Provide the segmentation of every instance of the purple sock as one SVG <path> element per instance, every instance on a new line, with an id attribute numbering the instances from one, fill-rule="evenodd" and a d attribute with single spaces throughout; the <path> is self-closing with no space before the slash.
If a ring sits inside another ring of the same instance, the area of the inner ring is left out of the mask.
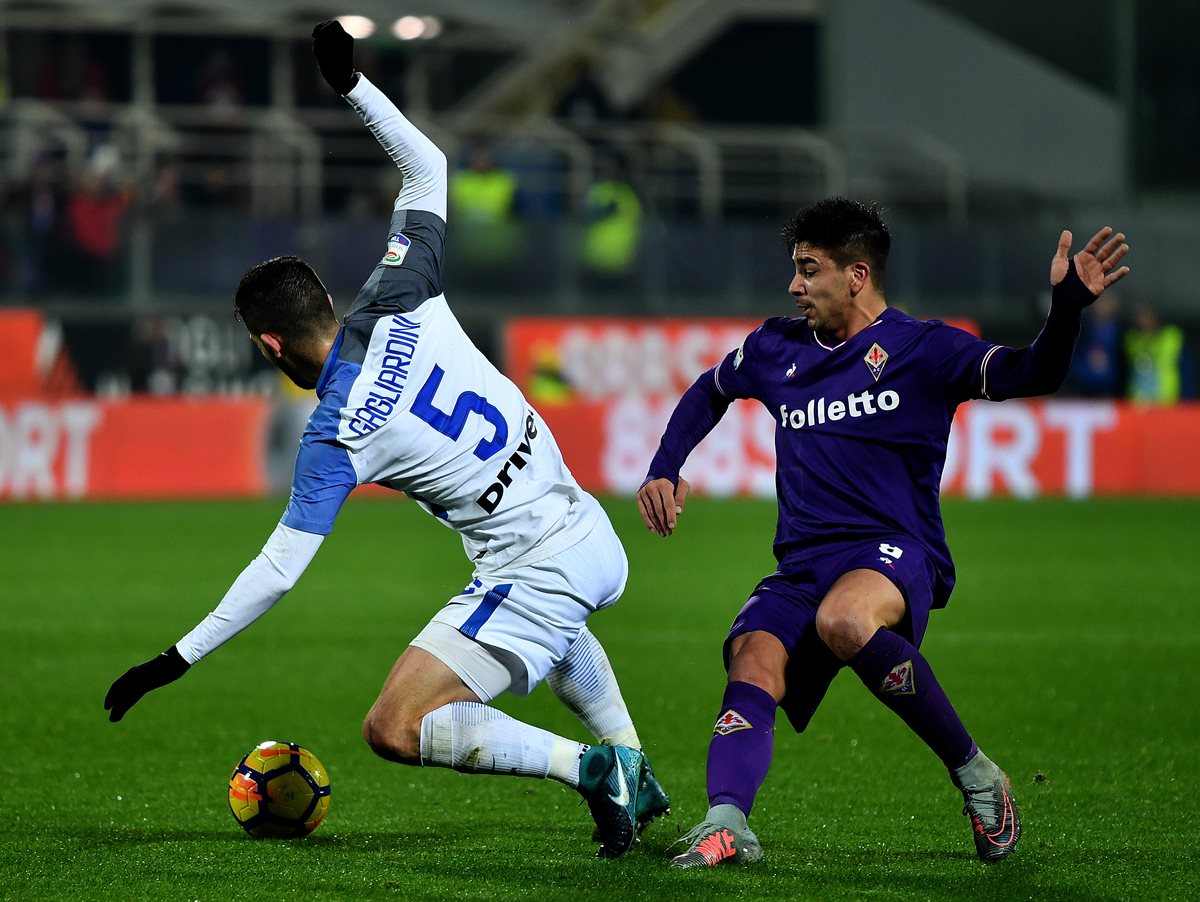
<path id="1" fill-rule="evenodd" d="M 869 690 L 900 717 L 923 740 L 951 771 L 965 764 L 974 753 L 974 744 L 926 660 L 914 646 L 898 634 L 881 626 L 868 642 L 848 663 Z"/>
<path id="2" fill-rule="evenodd" d="M 722 702 L 721 712 L 715 725 L 707 759 L 707 786 L 710 805 L 732 804 L 749 816 L 757 792 L 766 776 L 772 758 L 776 703 L 770 693 L 754 685 L 744 682 L 732 682 L 727 685 Z"/>

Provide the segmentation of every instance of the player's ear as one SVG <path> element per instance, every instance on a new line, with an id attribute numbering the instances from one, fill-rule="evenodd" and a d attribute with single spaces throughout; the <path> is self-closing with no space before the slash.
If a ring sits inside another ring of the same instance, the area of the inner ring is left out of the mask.
<path id="1" fill-rule="evenodd" d="M 864 289 L 870 282 L 870 266 L 862 260 L 851 265 L 850 270 L 850 284 L 851 294 L 855 295 Z"/>
<path id="2" fill-rule="evenodd" d="M 273 333 L 265 332 L 258 336 L 262 346 L 268 350 L 271 356 L 279 359 L 282 355 L 282 343 L 280 337 Z"/>

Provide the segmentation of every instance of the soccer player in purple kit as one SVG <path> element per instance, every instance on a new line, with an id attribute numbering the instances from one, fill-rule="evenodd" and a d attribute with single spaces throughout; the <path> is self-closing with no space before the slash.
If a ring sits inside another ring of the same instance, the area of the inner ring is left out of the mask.
<path id="1" fill-rule="evenodd" d="M 707 756 L 709 811 L 683 840 L 689 847 L 670 861 L 677 868 L 754 863 L 764 853 L 746 821 L 772 759 L 776 706 L 781 707 L 798 733 L 804 731 L 837 671 L 848 665 L 871 692 L 905 722 L 943 762 L 964 800 L 979 858 L 998 862 L 1013 852 L 1020 836 L 1019 816 L 1008 776 L 978 749 L 919 649 L 931 609 L 945 606 L 956 580 L 939 510 L 939 489 L 954 412 L 961 402 L 979 398 L 995 401 L 1053 393 L 1066 377 L 1083 309 L 1127 273 L 1125 236 L 1104 227 L 1072 258 L 1070 232 L 1062 232 L 1050 269 L 1052 305 L 1041 333 L 1029 347 L 999 347 L 941 322 L 914 319 L 886 305 L 884 275 L 891 237 L 877 207 L 835 196 L 798 211 L 782 232 L 796 269 L 789 289 L 801 316 L 770 318 L 717 366 L 702 374 L 679 400 L 637 499 L 643 522 L 662 537 L 673 534 L 690 488 L 679 468 L 735 399 L 758 399 L 776 419 L 778 519 L 774 547 L 779 569 L 760 582 L 734 621 L 723 648 L 729 678 Z"/>

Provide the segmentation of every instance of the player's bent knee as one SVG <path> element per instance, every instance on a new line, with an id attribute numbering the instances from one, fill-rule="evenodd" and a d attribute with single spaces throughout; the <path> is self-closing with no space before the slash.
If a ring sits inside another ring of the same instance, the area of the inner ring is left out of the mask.
<path id="1" fill-rule="evenodd" d="M 815 625 L 818 635 L 825 644 L 829 645 L 832 639 L 836 639 L 845 633 L 847 626 L 847 618 L 845 612 L 831 605 L 824 605 L 816 612 Z"/>
<path id="2" fill-rule="evenodd" d="M 393 762 L 412 765 L 420 765 L 420 720 L 411 723 L 411 718 L 401 718 L 385 716 L 373 709 L 365 719 L 363 725 L 363 737 L 370 748 L 380 757 Z"/>
<path id="3" fill-rule="evenodd" d="M 842 605 L 823 604 L 818 610 L 815 621 L 815 626 L 819 637 L 825 645 L 844 661 L 854 656 L 869 640 L 878 625 L 868 616 L 850 606 Z"/>

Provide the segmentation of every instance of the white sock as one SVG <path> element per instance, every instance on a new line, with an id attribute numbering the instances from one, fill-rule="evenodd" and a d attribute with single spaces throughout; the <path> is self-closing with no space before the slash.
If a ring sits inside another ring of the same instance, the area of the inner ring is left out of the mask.
<path id="1" fill-rule="evenodd" d="M 747 817 L 742 811 L 732 804 L 720 804 L 709 808 L 704 820 L 708 822 L 716 823 L 734 830 L 743 832 L 748 831 Z"/>
<path id="2" fill-rule="evenodd" d="M 564 657 L 548 674 L 547 683 L 556 696 L 577 716 L 594 736 L 604 745 L 624 745 L 640 750 L 641 743 L 623 698 L 609 659 L 599 642 L 585 626 Z"/>
<path id="3" fill-rule="evenodd" d="M 580 775 L 580 763 L 581 759 L 590 746 L 556 736 L 551 750 L 550 765 L 547 776 L 573 788 L 578 788 Z"/>
<path id="4" fill-rule="evenodd" d="M 469 773 L 506 774 L 555 779 L 574 788 L 578 785 L 579 759 L 588 747 L 519 721 L 499 710 L 480 703 L 456 702 L 441 707 L 425 715 L 421 720 L 420 755 L 422 765 L 446 767 Z"/>
<path id="5" fill-rule="evenodd" d="M 981 751 L 977 750 L 976 754 L 964 765 L 952 771 L 952 777 L 959 788 L 977 787 L 991 784 L 1002 777 L 1002 771 Z"/>

